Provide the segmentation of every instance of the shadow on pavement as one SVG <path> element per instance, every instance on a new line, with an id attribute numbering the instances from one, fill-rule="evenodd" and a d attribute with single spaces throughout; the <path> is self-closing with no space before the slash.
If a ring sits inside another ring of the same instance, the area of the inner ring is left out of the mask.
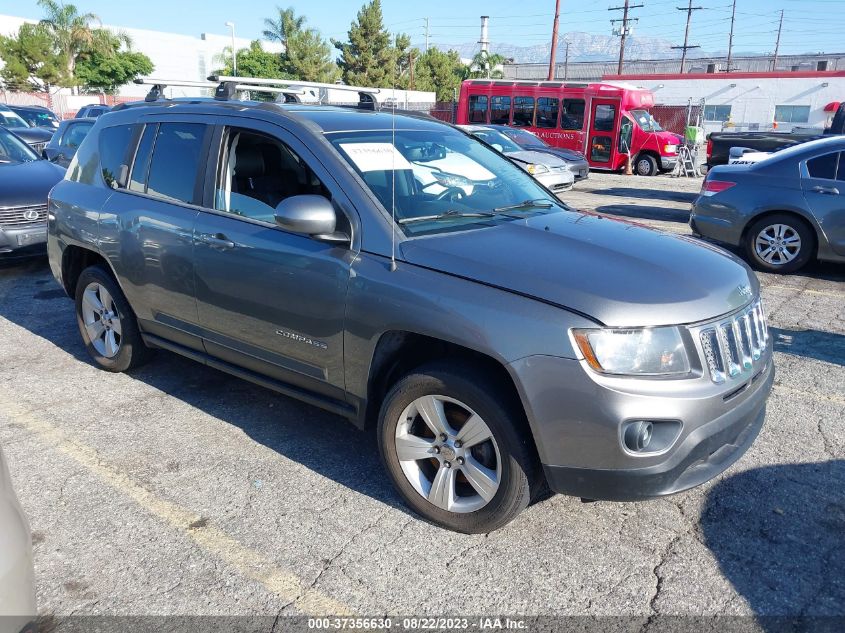
<path id="1" fill-rule="evenodd" d="M 774 338 L 774 350 L 782 353 L 814 359 L 843 366 L 845 366 L 845 335 L 815 330 L 791 330 L 771 327 L 770 331 Z"/>
<path id="2" fill-rule="evenodd" d="M 700 526 L 705 542 L 717 560 L 722 572 L 758 617 L 758 622 L 765 631 L 829 630 L 822 625 L 815 629 L 811 621 L 804 620 L 804 628 L 785 628 L 786 620 L 799 616 L 820 618 L 845 615 L 845 548 L 842 543 L 845 532 L 845 459 L 817 463 L 777 465 L 754 469 L 723 479 L 709 493 L 701 515 Z M 787 618 L 770 618 L 770 616 L 791 616 Z"/>
<path id="3" fill-rule="evenodd" d="M 684 191 L 627 187 L 626 187 L 606 187 L 602 188 L 588 189 L 589 193 L 596 195 L 609 196 L 631 199 L 639 199 L 659 201 L 672 201 L 684 203 L 692 203 L 697 196 L 699 192 L 688 192 Z"/>
<path id="4" fill-rule="evenodd" d="M 675 222 L 686 224 L 689 220 L 689 209 L 682 210 L 662 207 L 632 204 L 610 204 L 596 207 L 594 212 L 633 218 L 648 220 L 655 220 Z"/>

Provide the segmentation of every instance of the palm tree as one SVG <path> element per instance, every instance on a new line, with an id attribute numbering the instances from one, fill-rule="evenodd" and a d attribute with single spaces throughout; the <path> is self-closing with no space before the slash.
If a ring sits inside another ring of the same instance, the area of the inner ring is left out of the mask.
<path id="1" fill-rule="evenodd" d="M 265 28 L 261 34 L 269 41 L 279 41 L 287 50 L 287 43 L 289 38 L 298 32 L 301 31 L 306 21 L 305 16 L 296 16 L 294 9 L 290 7 L 283 9 L 280 7 L 276 7 L 278 14 L 278 19 L 265 18 L 264 23 Z"/>
<path id="2" fill-rule="evenodd" d="M 489 52 L 482 50 L 474 56 L 470 64 L 464 71 L 465 78 L 503 78 L 503 72 L 496 68 L 503 64 L 506 60 L 504 56 L 497 54 L 490 54 Z"/>
<path id="3" fill-rule="evenodd" d="M 73 78 L 78 56 L 87 52 L 98 52 L 108 56 L 113 52 L 114 37 L 127 46 L 131 44 L 131 39 L 124 33 L 113 34 L 102 28 L 99 17 L 92 13 L 80 13 L 75 5 L 62 3 L 55 0 L 38 0 L 38 5 L 44 9 L 46 16 L 40 22 L 52 36 L 58 49 L 65 58 L 68 77 Z"/>

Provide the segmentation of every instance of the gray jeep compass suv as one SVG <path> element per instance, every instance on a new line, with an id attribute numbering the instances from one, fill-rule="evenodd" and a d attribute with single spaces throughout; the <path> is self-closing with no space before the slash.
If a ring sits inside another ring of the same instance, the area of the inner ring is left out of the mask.
<path id="1" fill-rule="evenodd" d="M 760 431 L 773 378 L 772 352 L 755 275 L 737 258 L 700 242 L 570 209 L 508 159 L 454 127 L 424 118 L 346 108 L 221 100 L 155 101 L 120 106 L 99 118 L 50 198 L 48 250 L 53 273 L 75 302 L 80 333 L 91 357 L 106 371 L 127 371 L 146 361 L 154 348 L 164 348 L 349 418 L 361 428 L 374 424 L 386 473 L 410 507 L 429 521 L 462 532 L 485 532 L 501 527 L 521 512 L 546 480 L 554 491 L 591 499 L 638 500 L 674 493 L 710 480 L 741 456 Z"/>

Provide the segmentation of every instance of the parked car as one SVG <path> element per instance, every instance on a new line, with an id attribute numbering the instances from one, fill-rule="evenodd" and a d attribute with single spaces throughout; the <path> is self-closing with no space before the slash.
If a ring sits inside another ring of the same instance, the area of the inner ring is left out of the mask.
<path id="1" fill-rule="evenodd" d="M 553 490 L 590 499 L 639 500 L 674 493 L 710 480 L 742 455 L 761 429 L 775 371 L 756 276 L 739 258 L 697 240 L 572 210 L 489 145 L 439 121 L 390 113 L 297 104 L 227 103 L 225 84 L 218 88 L 219 100 L 161 100 L 120 106 L 94 125 L 49 201 L 48 253 L 52 272 L 74 302 L 82 340 L 94 363 L 106 371 L 126 371 L 147 362 L 154 347 L 167 349 L 346 417 L 360 427 L 375 426 L 385 471 L 409 506 L 435 524 L 465 532 L 490 532 L 516 517 L 546 480 Z M 434 169 L 437 188 L 416 177 L 415 165 L 449 163 L 451 172 Z"/>
<path id="2" fill-rule="evenodd" d="M 574 175 L 566 161 L 555 156 L 539 152 L 524 149 L 502 133 L 488 126 L 468 125 L 460 125 L 459 127 L 475 137 L 483 141 L 513 161 L 554 193 L 561 193 L 572 188 L 575 180 Z"/>
<path id="3" fill-rule="evenodd" d="M 0 126 L 10 130 L 27 143 L 39 155 L 52 136 L 52 131 L 42 128 L 32 127 L 21 117 L 7 106 L 0 104 Z"/>
<path id="4" fill-rule="evenodd" d="M 50 189 L 64 177 L 65 170 L 60 167 L 42 159 L 21 139 L 7 129 L 0 127 L 0 253 L 8 253 L 21 248 L 46 242 L 47 199 Z"/>
<path id="5" fill-rule="evenodd" d="M 775 153 L 755 163 L 720 166 L 709 171 L 700 194 L 692 204 L 690 225 L 694 233 L 734 246 L 743 247 L 749 261 L 761 270 L 785 273 L 797 271 L 814 258 L 835 262 L 845 262 L 845 137 L 834 136 L 798 145 Z"/>
<path id="6" fill-rule="evenodd" d="M 45 148 L 43 154 L 45 158 L 63 167 L 67 168 L 81 143 L 92 127 L 96 120 L 92 118 L 81 119 L 76 118 L 63 121 Z"/>
<path id="7" fill-rule="evenodd" d="M 44 106 L 36 105 L 23 106 L 9 105 L 9 109 L 19 115 L 31 127 L 39 127 L 54 130 L 58 128 L 60 121 L 56 114 Z"/>
<path id="8" fill-rule="evenodd" d="M 2 449 L 0 449 L 0 629 L 4 632 L 35 631 L 34 622 L 36 615 L 36 601 L 31 534 L 29 525 L 12 486 L 11 477 Z"/>
<path id="9" fill-rule="evenodd" d="M 717 166 L 730 163 L 730 150 L 738 147 L 759 152 L 775 152 L 796 145 L 820 139 L 830 135 L 845 135 L 845 100 L 839 106 L 829 128 L 815 130 L 804 128 L 789 132 L 769 131 L 746 131 L 734 132 L 730 131 L 714 132 L 708 135 L 708 140 L 706 149 L 708 169 Z"/>
<path id="10" fill-rule="evenodd" d="M 535 134 L 527 130 L 503 125 L 490 125 L 489 127 L 500 132 L 509 138 L 525 150 L 547 153 L 561 158 L 568 164 L 576 182 L 588 178 L 589 174 L 589 164 L 584 154 L 574 150 L 560 147 L 553 147 Z"/>
<path id="11" fill-rule="evenodd" d="M 98 104 L 91 104 L 84 106 L 76 113 L 75 118 L 97 118 L 103 114 L 110 112 L 112 108 L 106 105 Z"/>

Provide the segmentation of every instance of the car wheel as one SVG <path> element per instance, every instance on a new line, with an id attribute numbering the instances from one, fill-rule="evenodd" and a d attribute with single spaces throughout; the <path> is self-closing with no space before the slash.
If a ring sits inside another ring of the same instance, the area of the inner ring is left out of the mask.
<path id="1" fill-rule="evenodd" d="M 542 478 L 532 438 L 520 406 L 501 394 L 506 392 L 497 381 L 475 367 L 438 364 L 432 364 L 418 369 L 400 379 L 386 396 L 380 413 L 378 433 L 380 454 L 394 485 L 410 507 L 425 519 L 445 528 L 465 533 L 487 533 L 507 524 L 525 508 L 540 485 Z"/>
<path id="2" fill-rule="evenodd" d="M 641 154 L 636 158 L 635 168 L 636 174 L 640 176 L 652 176 L 658 173 L 658 165 L 657 161 L 653 156 L 646 154 Z"/>
<path id="3" fill-rule="evenodd" d="M 799 270 L 812 258 L 814 249 L 814 235 L 806 223 L 793 216 L 786 214 L 776 214 L 761 219 L 753 223 L 746 232 L 745 247 L 750 261 L 760 270 L 777 273 L 790 273 Z"/>
<path id="4" fill-rule="evenodd" d="M 141 338 L 136 318 L 119 286 L 108 272 L 98 266 L 91 266 L 82 272 L 77 283 L 75 296 L 77 320 L 79 329 L 89 354 L 100 368 L 114 372 L 122 372 L 139 366 L 147 361 L 152 355 L 152 350 L 145 346 Z"/>

